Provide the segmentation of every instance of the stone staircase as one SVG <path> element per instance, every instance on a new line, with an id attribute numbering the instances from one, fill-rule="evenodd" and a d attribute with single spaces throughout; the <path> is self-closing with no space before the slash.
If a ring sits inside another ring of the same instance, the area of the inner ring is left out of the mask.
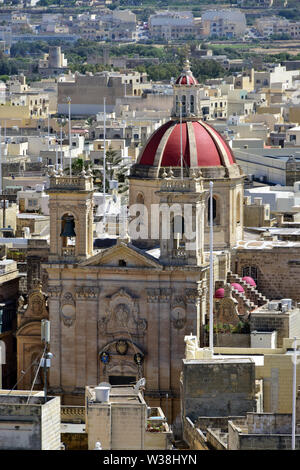
<path id="1" fill-rule="evenodd" d="M 249 285 L 244 281 L 242 279 L 240 276 L 229 271 L 227 274 L 227 282 L 231 284 L 232 283 L 238 283 L 243 287 L 245 291 L 246 292 L 241 294 L 251 303 L 251 311 L 255 308 L 259 307 L 267 303 L 269 300 L 254 287 Z M 239 293 L 234 290 L 233 289 L 234 294 L 238 294 Z"/>
<path id="2" fill-rule="evenodd" d="M 238 313 L 244 315 L 252 311 L 257 307 L 254 302 L 253 302 L 246 297 L 245 293 L 240 292 L 236 291 L 238 290 L 232 289 L 232 296 L 234 299 L 238 301 Z"/>

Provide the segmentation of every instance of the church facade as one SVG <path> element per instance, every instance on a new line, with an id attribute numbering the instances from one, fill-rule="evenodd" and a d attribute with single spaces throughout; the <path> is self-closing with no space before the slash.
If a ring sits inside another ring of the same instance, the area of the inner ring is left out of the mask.
<path id="1" fill-rule="evenodd" d="M 184 336 L 200 329 L 204 321 L 207 289 L 206 278 L 207 264 L 204 260 L 204 235 L 199 228 L 196 240 L 196 248 L 189 253 L 189 265 L 177 258 L 183 247 L 176 249 L 163 240 L 159 250 L 160 256 L 156 256 L 135 246 L 128 238 L 119 238 L 111 248 L 100 249 L 95 253 L 89 253 L 89 237 L 80 231 L 89 217 L 90 203 L 92 196 L 92 177 L 88 175 L 72 178 L 54 174 L 50 179 L 51 241 L 49 260 L 44 266 L 48 273 L 49 317 L 51 324 L 51 351 L 54 355 L 50 373 L 50 391 L 62 395 L 64 404 L 82 404 L 85 385 L 106 382 L 113 384 L 135 383 L 141 376 L 147 379 L 145 395 L 150 403 L 164 405 L 166 397 L 172 405 L 168 408 L 174 419 L 179 414 L 179 386 L 180 366 L 184 351 Z M 199 219 L 203 219 L 205 195 L 202 179 L 196 178 L 189 181 L 183 180 L 179 186 L 177 179 L 166 178 L 161 189 L 161 199 L 165 200 L 168 195 L 179 204 L 192 199 L 197 206 Z M 64 234 L 65 217 L 74 218 L 75 245 L 68 246 Z M 78 202 L 81 197 L 85 202 Z M 80 211 L 82 205 L 86 209 Z"/>

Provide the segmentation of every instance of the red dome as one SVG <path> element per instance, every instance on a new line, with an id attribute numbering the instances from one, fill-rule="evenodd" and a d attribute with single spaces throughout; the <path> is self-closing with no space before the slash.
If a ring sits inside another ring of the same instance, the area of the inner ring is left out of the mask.
<path id="1" fill-rule="evenodd" d="M 176 85 L 197 85 L 198 83 L 198 82 L 192 74 L 188 74 L 184 72 L 177 78 L 177 79 L 175 82 Z"/>
<path id="2" fill-rule="evenodd" d="M 230 148 L 218 132 L 205 122 L 199 121 L 182 122 L 182 139 L 183 159 L 185 167 L 200 167 L 223 166 L 227 167 L 235 163 L 235 158 Z M 163 125 L 152 134 L 141 153 L 136 164 L 147 166 L 170 167 L 181 167 L 180 148 L 181 148 L 180 127 L 180 123 L 176 120 L 171 120 Z"/>
<path id="3" fill-rule="evenodd" d="M 256 284 L 253 278 L 249 276 L 246 276 L 242 278 L 244 282 L 251 286 L 256 287 Z"/>
<path id="4" fill-rule="evenodd" d="M 198 82 L 193 75 L 190 69 L 190 63 L 188 59 L 186 59 L 183 68 L 183 70 L 180 75 L 175 82 L 176 85 L 186 85 L 190 86 L 192 85 L 196 85 L 200 84 Z"/>
<path id="5" fill-rule="evenodd" d="M 216 290 L 215 293 L 214 298 L 224 298 L 224 294 L 225 292 L 224 288 L 220 288 Z"/>
<path id="6" fill-rule="evenodd" d="M 239 292 L 243 293 L 245 292 L 243 287 L 238 283 L 231 283 L 231 286 Z"/>

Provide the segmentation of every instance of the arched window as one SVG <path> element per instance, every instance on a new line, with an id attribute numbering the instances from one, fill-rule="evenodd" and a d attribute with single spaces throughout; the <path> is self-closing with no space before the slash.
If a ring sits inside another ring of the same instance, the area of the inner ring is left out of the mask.
<path id="1" fill-rule="evenodd" d="M 182 101 L 182 116 L 186 116 L 186 97 L 184 94 L 182 97 L 181 103 Z"/>
<path id="2" fill-rule="evenodd" d="M 213 216 L 213 223 L 214 225 L 218 223 L 219 223 L 218 220 L 217 200 L 215 196 L 213 196 L 213 210 L 212 208 Z M 207 218 L 209 224 L 210 222 L 210 197 L 208 198 L 207 211 Z"/>
<path id="3" fill-rule="evenodd" d="M 236 200 L 236 223 L 239 224 L 240 224 L 241 220 L 241 200 L 240 193 L 239 193 Z"/>
<path id="4" fill-rule="evenodd" d="M 184 234 L 185 232 L 184 219 L 185 218 L 180 215 L 175 215 L 173 219 L 172 220 L 172 224 L 171 231 L 172 229 L 172 234 L 171 234 L 174 240 L 174 244 L 176 248 L 178 248 L 185 245 Z"/>
<path id="5" fill-rule="evenodd" d="M 176 95 L 175 106 L 176 107 L 175 112 L 177 116 L 179 113 L 179 100 L 178 95 Z"/>
<path id="6" fill-rule="evenodd" d="M 258 271 L 256 266 L 247 266 L 242 268 L 242 277 L 246 277 L 244 276 L 250 277 L 254 280 L 257 285 L 258 281 Z"/>
<path id="7" fill-rule="evenodd" d="M 194 100 L 194 95 L 191 95 L 190 98 L 190 112 L 193 113 L 195 112 L 195 108 L 194 103 L 195 105 Z"/>
<path id="8" fill-rule="evenodd" d="M 61 221 L 61 231 L 60 235 L 62 238 L 62 245 L 63 247 L 74 246 L 75 242 L 74 241 L 75 236 L 76 238 L 75 225 L 75 220 L 73 215 L 71 214 L 66 214 L 62 216 Z"/>

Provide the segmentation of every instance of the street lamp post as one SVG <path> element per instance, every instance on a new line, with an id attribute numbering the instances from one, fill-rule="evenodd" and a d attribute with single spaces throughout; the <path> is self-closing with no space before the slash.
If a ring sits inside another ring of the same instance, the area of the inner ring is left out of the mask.
<path id="1" fill-rule="evenodd" d="M 71 140 L 71 98 L 69 97 L 67 97 L 68 108 L 69 114 L 69 151 L 70 169 L 70 177 L 72 177 L 72 166 L 71 149 L 71 145 L 72 147 Z"/>
<path id="2" fill-rule="evenodd" d="M 294 337 L 294 341 L 293 362 L 293 388 L 292 409 L 292 450 L 295 450 L 295 446 L 296 426 L 296 405 L 297 385 L 296 387 L 297 379 L 297 368 L 296 370 L 297 364 L 297 339 L 298 338 Z"/>

